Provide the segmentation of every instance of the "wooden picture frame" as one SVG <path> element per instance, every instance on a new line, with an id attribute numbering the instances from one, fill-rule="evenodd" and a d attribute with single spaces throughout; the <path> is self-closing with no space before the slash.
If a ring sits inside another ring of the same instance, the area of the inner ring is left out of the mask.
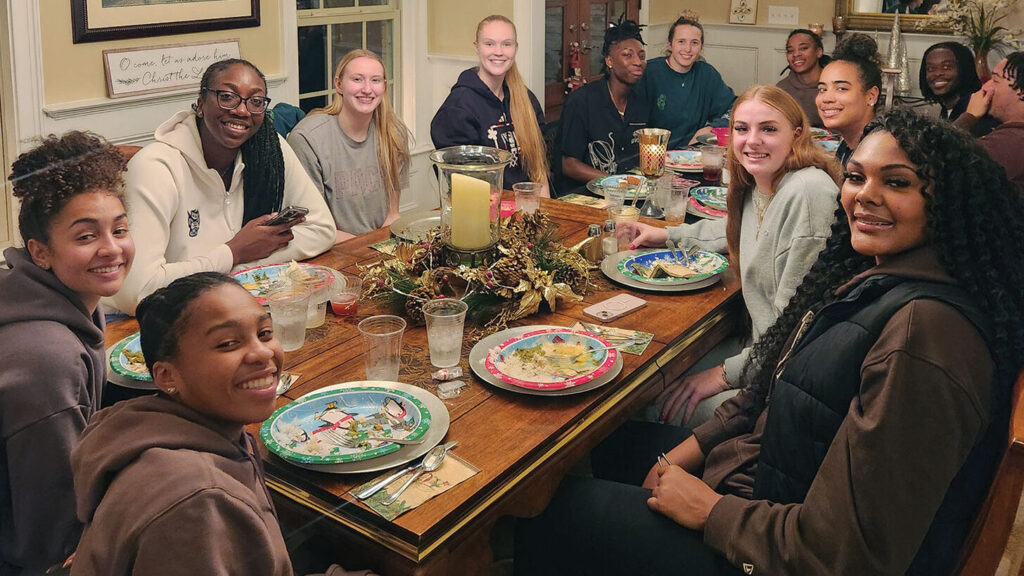
<path id="1" fill-rule="evenodd" d="M 751 25 L 755 24 L 757 9 L 757 0 L 732 0 L 730 5 L 729 22 L 733 24 L 742 24 Z"/>
<path id="2" fill-rule="evenodd" d="M 844 17 L 846 24 L 846 29 L 850 31 L 864 30 L 887 31 L 892 29 L 894 14 L 882 11 L 883 0 L 876 0 L 875 4 L 878 11 L 869 11 L 862 8 L 861 4 L 871 4 L 866 0 L 836 0 L 836 15 Z M 940 27 L 927 24 L 932 17 L 926 14 L 901 14 L 900 19 L 901 26 L 904 31 L 918 33 L 947 34 L 951 33 L 948 27 Z M 922 27 L 917 27 L 920 22 Z"/>
<path id="3" fill-rule="evenodd" d="M 71 0 L 73 43 L 79 43 L 148 37 L 215 30 L 255 27 L 260 26 L 260 0 L 148 0 L 144 5 L 142 0 Z"/>

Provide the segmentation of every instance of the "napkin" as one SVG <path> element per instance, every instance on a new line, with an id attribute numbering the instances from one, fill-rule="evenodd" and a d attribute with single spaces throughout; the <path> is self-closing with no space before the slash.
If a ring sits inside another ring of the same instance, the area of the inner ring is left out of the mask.
<path id="1" fill-rule="evenodd" d="M 558 197 L 558 199 L 567 202 L 601 209 L 607 207 L 607 200 L 600 198 L 573 193 Z"/>
<path id="2" fill-rule="evenodd" d="M 478 469 L 449 451 L 440 467 L 433 472 L 424 472 L 391 506 L 385 506 L 381 502 L 400 488 L 415 471 L 402 476 L 362 502 L 386 520 L 392 521 L 402 514 L 415 508 L 433 497 L 446 491 L 478 473 Z M 394 472 L 391 470 L 360 486 L 355 487 L 348 493 L 352 496 Z"/>
<path id="3" fill-rule="evenodd" d="M 369 245 L 370 248 L 388 255 L 394 255 L 400 240 L 396 238 L 390 238 L 390 239 Z"/>
<path id="4" fill-rule="evenodd" d="M 619 348 L 620 352 L 636 355 L 641 355 L 652 340 L 654 335 L 651 333 L 620 328 L 601 326 L 596 324 L 581 322 L 576 322 L 569 328 L 573 330 L 579 330 L 594 333 L 608 341 L 611 345 L 615 346 L 624 341 L 635 341 L 635 343 Z"/>

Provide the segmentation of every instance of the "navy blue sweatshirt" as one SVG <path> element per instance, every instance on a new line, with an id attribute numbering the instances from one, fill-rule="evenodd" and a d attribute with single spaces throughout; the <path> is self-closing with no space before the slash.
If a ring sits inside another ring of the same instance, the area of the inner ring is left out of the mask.
<path id="1" fill-rule="evenodd" d="M 514 133 L 510 109 L 510 96 L 507 84 L 503 84 L 504 97 L 501 101 L 477 75 L 477 66 L 462 72 L 447 98 L 433 118 L 431 124 L 431 139 L 436 149 L 461 145 L 477 145 L 493 147 L 508 151 L 512 154 L 512 161 L 504 170 L 503 187 L 509 189 L 517 182 L 529 181 Z M 532 91 L 528 91 L 539 125 L 543 127 L 543 112 L 537 99 Z"/>

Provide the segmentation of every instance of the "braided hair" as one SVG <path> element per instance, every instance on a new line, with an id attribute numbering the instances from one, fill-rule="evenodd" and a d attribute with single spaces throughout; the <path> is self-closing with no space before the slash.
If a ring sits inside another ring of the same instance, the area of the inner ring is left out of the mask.
<path id="1" fill-rule="evenodd" d="M 941 266 L 992 320 L 992 336 L 988 344 L 996 364 L 993 412 L 1008 404 L 1014 378 L 1024 362 L 1024 269 L 1020 249 L 1024 244 L 1024 202 L 1011 186 L 1003 170 L 984 151 L 974 139 L 941 120 L 919 116 L 908 110 L 895 110 L 873 120 L 865 129 L 864 134 L 882 130 L 894 137 L 911 162 L 916 165 L 923 183 L 922 194 L 925 198 L 926 236 L 937 253 Z M 778 320 L 756 343 L 740 379 L 757 400 L 758 409 L 763 408 L 776 365 L 792 332 L 805 312 L 817 304 L 833 300 L 837 289 L 856 275 L 874 266 L 874 259 L 853 251 L 847 216 L 841 207 L 837 210 L 831 237 Z"/>
<path id="2" fill-rule="evenodd" d="M 629 39 L 637 40 L 642 45 L 646 45 L 642 37 L 641 32 L 644 25 L 639 25 L 633 20 L 625 19 L 625 14 L 621 14 L 617 22 L 611 23 L 605 33 L 601 55 L 602 59 L 603 72 L 606 77 L 611 74 L 603 60 L 609 55 L 612 47 L 617 43 Z"/>
<path id="3" fill-rule="evenodd" d="M 245 168 L 243 172 L 243 225 L 254 219 L 267 214 L 279 211 L 283 205 L 285 174 L 284 162 L 279 138 L 272 122 L 265 118 L 258 130 L 240 146 L 240 150 Z M 245 59 L 225 59 L 210 65 L 203 74 L 200 87 L 200 99 L 204 96 L 221 73 L 236 65 L 247 66 L 258 75 L 263 82 L 266 91 L 266 77 L 255 65 Z M 197 111 L 197 105 L 193 103 L 193 111 Z M 197 118 L 200 127 L 203 121 Z"/>
<path id="4" fill-rule="evenodd" d="M 1003 74 L 1008 80 L 1010 88 L 1016 92 L 1019 99 L 1024 100 L 1024 51 L 1018 51 L 1010 54 L 1006 57 L 1006 63 L 1004 67 Z"/>
<path id="5" fill-rule="evenodd" d="M 36 147 L 20 155 L 13 164 L 9 179 L 13 186 L 13 196 L 20 199 L 19 230 L 25 245 L 32 238 L 47 245 L 50 237 L 49 225 L 73 197 L 81 193 L 101 190 L 111 193 L 123 202 L 123 172 L 126 166 L 126 160 L 119 150 L 101 137 L 89 132 L 71 131 L 62 136 L 49 135 Z"/>
<path id="6" fill-rule="evenodd" d="M 144 298 L 139 304 L 136 310 L 140 331 L 140 344 L 147 367 L 152 374 L 155 362 L 173 359 L 178 353 L 178 343 L 183 327 L 188 323 L 190 316 L 190 304 L 205 292 L 222 285 L 239 285 L 233 278 L 218 272 L 200 272 L 174 280 L 167 286 L 159 289 Z"/>

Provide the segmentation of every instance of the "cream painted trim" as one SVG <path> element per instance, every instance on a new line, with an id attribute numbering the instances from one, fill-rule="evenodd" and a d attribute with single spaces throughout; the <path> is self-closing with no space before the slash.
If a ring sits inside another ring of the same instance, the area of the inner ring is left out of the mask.
<path id="1" fill-rule="evenodd" d="M 168 92 L 115 99 L 101 98 L 43 106 L 42 111 L 47 117 L 58 120 L 128 109 L 139 108 L 140 106 L 178 101 L 184 98 L 191 100 L 195 95 L 197 90 L 193 87 Z M 268 88 L 275 88 L 287 82 L 288 76 L 284 74 L 267 76 Z"/>
<path id="2" fill-rule="evenodd" d="M 3 48 L 0 52 L 0 100 L 3 104 L 0 108 L 0 164 L 3 168 L 3 194 L 0 198 L 0 250 L 12 245 L 16 234 L 14 202 L 11 184 L 6 178 L 15 147 L 13 110 L 15 101 L 13 95 L 11 66 L 11 48 L 8 23 L 9 6 L 3 3 L 0 7 L 0 44 Z M 3 265 L 3 257 L 0 253 L 0 265 Z"/>
<path id="3" fill-rule="evenodd" d="M 14 136 L 19 149 L 7 151 L 14 157 L 21 152 L 20 146 L 43 133 L 43 117 L 38 112 L 44 105 L 43 69 L 39 4 L 36 2 L 16 1 L 9 4 L 9 27 L 11 51 L 13 58 L 11 79 L 14 96 L 14 126 L 5 128 Z"/>

